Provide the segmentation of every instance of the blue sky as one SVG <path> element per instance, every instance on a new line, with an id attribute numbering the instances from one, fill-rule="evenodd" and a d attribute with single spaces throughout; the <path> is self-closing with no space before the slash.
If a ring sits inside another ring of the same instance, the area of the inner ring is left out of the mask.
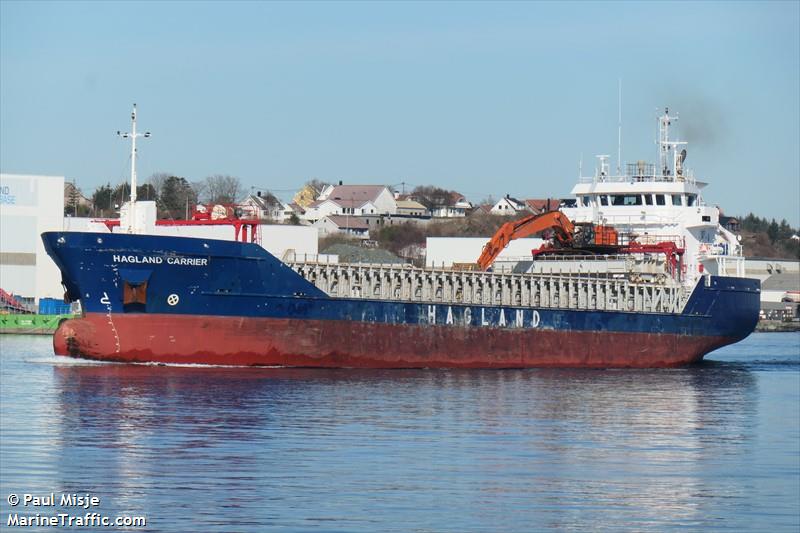
<path id="1" fill-rule="evenodd" d="M 680 114 L 679 131 L 690 142 L 687 165 L 709 183 L 705 198 L 730 214 L 754 213 L 800 224 L 800 2 L 444 3 L 408 2 L 301 3 L 218 2 L 22 2 L 0 1 L 0 168 L 3 172 L 65 175 L 89 193 L 99 184 L 124 182 L 128 172 L 127 145 L 114 134 L 128 129 L 131 103 L 138 102 L 140 126 L 155 134 L 140 147 L 140 176 L 169 171 L 196 182 L 216 172 L 238 176 L 248 188 L 272 189 L 284 197 L 311 178 L 359 183 L 432 184 L 459 190 L 475 201 L 508 193 L 520 197 L 566 196 L 574 184 L 582 154 L 587 175 L 597 153 L 617 154 L 617 79 L 623 82 L 623 160 L 655 159 L 655 118 L 665 105 Z"/>

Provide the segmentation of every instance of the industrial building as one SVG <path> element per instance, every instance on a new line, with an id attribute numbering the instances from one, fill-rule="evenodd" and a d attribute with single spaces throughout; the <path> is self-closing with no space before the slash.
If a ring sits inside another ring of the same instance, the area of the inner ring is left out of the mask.
<path id="1" fill-rule="evenodd" d="M 39 235 L 44 232 L 62 229 L 64 217 L 64 176 L 0 174 L 0 288 L 10 293 L 21 296 L 30 303 L 38 304 L 41 298 L 62 298 L 63 294 L 59 270 L 47 255 Z"/>
<path id="2" fill-rule="evenodd" d="M 759 279 L 761 283 L 761 304 L 762 316 L 775 318 L 800 317 L 800 303 L 798 299 L 800 295 L 800 261 L 789 259 L 759 258 L 748 258 L 745 263 L 745 273 L 747 277 Z"/>

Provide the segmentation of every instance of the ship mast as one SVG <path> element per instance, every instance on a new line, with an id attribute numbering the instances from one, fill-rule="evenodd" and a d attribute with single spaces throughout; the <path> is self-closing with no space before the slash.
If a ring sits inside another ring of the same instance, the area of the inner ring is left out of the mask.
<path id="1" fill-rule="evenodd" d="M 621 167 L 622 163 L 621 161 L 622 139 L 622 80 L 623 79 L 619 78 L 618 95 L 618 145 L 617 172 L 617 176 L 622 176 Z"/>
<path id="2" fill-rule="evenodd" d="M 667 107 L 664 114 L 659 119 L 659 171 L 663 177 L 669 175 L 668 158 L 668 154 L 670 150 L 669 141 L 669 129 L 670 123 L 669 110 Z"/>
<path id="3" fill-rule="evenodd" d="M 132 119 L 132 130 L 128 133 L 123 133 L 117 130 L 117 135 L 123 138 L 131 138 L 131 181 L 130 204 L 129 218 L 130 222 L 127 229 L 129 233 L 133 232 L 136 225 L 135 208 L 137 197 L 137 185 L 136 162 L 137 149 L 136 148 L 136 139 L 139 137 L 150 138 L 151 132 L 137 133 L 136 128 L 136 104 L 134 103 L 131 117 Z"/>
<path id="4" fill-rule="evenodd" d="M 669 128 L 672 121 L 677 120 L 677 116 L 670 116 L 668 107 L 663 114 L 659 119 L 659 163 L 661 176 L 671 181 L 684 179 L 684 172 L 683 165 L 686 155 L 686 150 L 678 151 L 681 147 L 688 145 L 686 141 L 670 140 L 669 135 Z"/>

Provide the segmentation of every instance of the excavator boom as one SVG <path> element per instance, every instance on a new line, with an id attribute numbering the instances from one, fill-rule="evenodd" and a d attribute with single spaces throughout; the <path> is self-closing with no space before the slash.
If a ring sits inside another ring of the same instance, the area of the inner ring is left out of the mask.
<path id="1" fill-rule="evenodd" d="M 556 239 L 562 244 L 572 244 L 575 228 L 573 224 L 561 211 L 550 211 L 537 215 L 531 215 L 516 221 L 508 222 L 502 225 L 488 243 L 484 246 L 482 254 L 478 260 L 478 264 L 481 270 L 487 270 L 506 246 L 514 239 L 523 238 L 547 230 L 554 230 Z"/>

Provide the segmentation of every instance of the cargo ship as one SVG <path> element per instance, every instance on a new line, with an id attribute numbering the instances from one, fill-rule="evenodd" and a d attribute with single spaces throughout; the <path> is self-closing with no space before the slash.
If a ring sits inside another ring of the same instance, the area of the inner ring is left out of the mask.
<path id="1" fill-rule="evenodd" d="M 678 366 L 697 362 L 714 349 L 741 340 L 754 330 L 758 319 L 760 282 L 695 265 L 709 264 L 709 257 L 686 259 L 686 236 L 653 243 L 599 220 L 574 224 L 565 213 L 582 206 L 584 190 L 578 191 L 580 204 L 506 226 L 490 241 L 474 269 L 420 268 L 409 265 L 341 264 L 310 259 L 281 261 L 255 242 L 253 231 L 237 227 L 237 241 L 153 235 L 147 231 L 155 216 L 155 206 L 135 199 L 136 124 L 134 111 L 132 141 L 132 199 L 123 209 L 118 233 L 44 232 L 44 247 L 60 269 L 67 301 L 81 301 L 82 316 L 61 322 L 53 338 L 56 354 L 116 362 L 258 366 L 395 368 L 526 368 L 530 367 L 645 368 Z M 665 186 L 675 195 L 697 194 L 682 167 L 685 151 L 655 173 L 635 165 L 636 176 L 616 182 L 645 206 L 644 194 L 656 195 Z M 532 253 L 531 260 L 508 271 L 493 268 L 491 260 L 510 239 L 542 228 L 555 235 L 551 245 Z M 590 187 L 612 197 L 615 192 L 598 184 L 616 183 L 600 172 Z M 704 204 L 697 196 L 691 206 L 673 206 L 695 210 Z M 622 206 L 641 210 L 636 200 L 623 200 Z M 730 238 L 715 230 L 705 240 Z M 666 138 L 665 152 L 681 146 Z M 704 206 L 699 217 L 712 217 L 715 213 Z"/>

